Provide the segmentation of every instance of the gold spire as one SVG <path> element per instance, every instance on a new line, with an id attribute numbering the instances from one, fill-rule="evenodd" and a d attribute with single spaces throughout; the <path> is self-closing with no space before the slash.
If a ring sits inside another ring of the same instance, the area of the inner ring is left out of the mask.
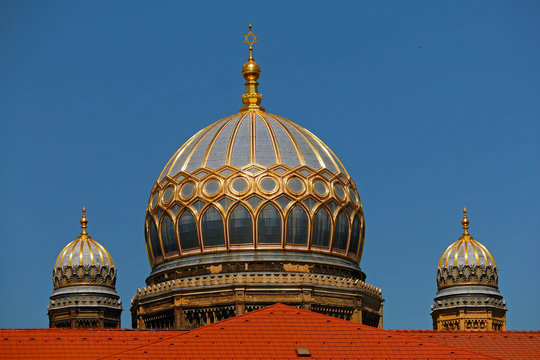
<path id="1" fill-rule="evenodd" d="M 246 92 L 242 96 L 242 101 L 244 105 L 239 111 L 257 110 L 264 111 L 266 110 L 260 106 L 262 99 L 262 94 L 258 93 L 258 83 L 257 81 L 261 73 L 261 70 L 258 64 L 254 61 L 252 44 L 257 43 L 257 34 L 254 34 L 251 29 L 253 25 L 249 24 L 249 32 L 244 35 L 244 43 L 249 43 L 249 54 L 248 61 L 243 65 L 242 74 L 246 82 Z"/>
<path id="2" fill-rule="evenodd" d="M 467 210 L 465 207 L 463 210 L 463 214 L 464 214 L 463 218 L 461 222 L 463 226 L 464 232 L 463 231 L 463 236 L 469 235 L 468 229 L 469 227 L 469 221 L 467 217 Z"/>
<path id="3" fill-rule="evenodd" d="M 82 230 L 80 235 L 83 236 L 83 235 L 87 235 L 87 231 L 86 230 L 88 221 L 85 214 L 86 213 L 86 209 L 83 205 L 82 212 L 82 217 L 80 221 Z"/>

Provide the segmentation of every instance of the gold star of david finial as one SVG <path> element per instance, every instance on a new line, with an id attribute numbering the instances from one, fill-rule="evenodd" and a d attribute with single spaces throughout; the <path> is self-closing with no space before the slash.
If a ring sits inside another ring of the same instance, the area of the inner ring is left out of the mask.
<path id="1" fill-rule="evenodd" d="M 249 24 L 249 31 L 246 35 L 245 33 L 244 36 L 245 38 L 244 43 L 248 43 L 250 46 L 250 50 L 252 49 L 252 45 L 255 43 L 258 43 L 257 38 L 257 34 L 254 34 L 251 29 L 253 25 Z M 251 41 L 250 39 L 251 36 Z"/>

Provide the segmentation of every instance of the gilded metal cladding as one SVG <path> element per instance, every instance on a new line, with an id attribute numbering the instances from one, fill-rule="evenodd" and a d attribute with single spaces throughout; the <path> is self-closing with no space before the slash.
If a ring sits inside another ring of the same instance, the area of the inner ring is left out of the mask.
<path id="1" fill-rule="evenodd" d="M 454 285 L 479 284 L 496 287 L 498 286 L 498 276 L 496 263 L 493 257 L 486 247 L 474 239 L 468 232 L 469 222 L 466 209 L 463 210 L 464 216 L 462 222 L 464 231 L 461 237 L 447 248 L 439 260 L 437 271 L 437 284 L 439 289 Z"/>
<path id="2" fill-rule="evenodd" d="M 83 214 L 81 220 L 81 232 L 77 239 L 68 244 L 60 253 L 53 268 L 53 278 L 54 290 L 50 297 L 48 309 L 49 323 L 50 327 L 103 327 L 113 328 L 120 327 L 120 316 L 122 309 L 122 303 L 115 289 L 116 275 L 117 274 L 113 259 L 105 248 L 89 236 L 86 230 L 88 221 L 85 214 L 87 209 L 83 208 Z"/>
<path id="3" fill-rule="evenodd" d="M 489 251 L 481 244 L 473 239 L 469 232 L 469 222 L 465 208 L 462 221 L 463 233 L 459 240 L 448 247 L 439 260 L 437 271 L 437 284 L 438 290 L 431 308 L 431 315 L 433 319 L 433 329 L 438 330 L 505 330 L 505 314 L 507 310 L 506 305 L 498 289 L 498 273 L 496 263 Z"/>
<path id="4" fill-rule="evenodd" d="M 323 142 L 305 129 L 281 117 L 259 111 L 249 111 L 230 116 L 216 122 L 198 133 L 185 143 L 167 163 L 152 190 L 147 209 L 146 224 L 147 249 L 152 267 L 166 261 L 189 255 L 209 252 L 254 249 L 287 249 L 325 253 L 345 257 L 359 263 L 362 254 L 364 235 L 364 218 L 361 201 L 353 181 L 340 161 Z M 258 231 L 259 217 L 263 209 L 270 204 L 279 212 L 281 223 L 281 241 L 276 244 L 264 244 L 259 241 Z M 251 219 L 252 239 L 251 243 L 231 244 L 229 221 L 232 211 L 241 204 L 249 212 Z M 308 217 L 308 240 L 304 245 L 288 244 L 286 240 L 288 215 L 298 204 Z M 202 218 L 208 209 L 215 209 L 222 219 L 225 242 L 218 246 L 205 246 L 202 230 Z M 179 219 L 188 210 L 196 220 L 198 245 L 192 249 L 182 248 L 178 228 Z M 315 216 L 320 209 L 330 216 L 332 238 L 326 246 L 317 246 L 312 243 Z M 338 249 L 334 243 L 337 220 L 346 217 L 346 245 Z M 172 221 L 176 243 L 173 251 L 168 251 L 163 241 L 163 226 L 169 226 Z M 156 238 L 152 247 L 152 233 Z"/>
<path id="5" fill-rule="evenodd" d="M 53 272 L 53 282 L 55 290 L 64 286 L 83 285 L 99 285 L 114 288 L 116 280 L 116 270 L 114 262 L 108 251 L 100 244 L 91 238 L 86 231 L 88 221 L 85 215 L 86 209 L 83 207 L 83 215 L 81 219 L 81 234 L 73 241 L 68 244 L 60 253 L 54 265 Z"/>

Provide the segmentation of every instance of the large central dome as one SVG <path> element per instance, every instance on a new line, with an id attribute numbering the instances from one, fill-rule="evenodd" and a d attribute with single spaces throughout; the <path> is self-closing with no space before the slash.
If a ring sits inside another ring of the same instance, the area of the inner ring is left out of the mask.
<path id="1" fill-rule="evenodd" d="M 284 118 L 261 111 L 245 111 L 220 120 L 202 130 L 181 146 L 165 166 L 152 191 L 147 211 L 148 252 L 152 266 L 174 259 L 195 254 L 211 252 L 256 249 L 289 249 L 337 255 L 359 262 L 361 253 L 364 223 L 360 200 L 354 184 L 340 161 L 322 141 L 305 129 Z"/>
<path id="2" fill-rule="evenodd" d="M 321 140 L 304 128 L 282 117 L 268 113 L 260 105 L 263 96 L 257 90 L 260 67 L 253 59 L 251 46 L 255 41 L 255 35 L 250 32 L 245 38 L 250 44 L 250 56 L 242 69 L 247 91 L 242 96 L 243 106 L 238 113 L 218 120 L 197 133 L 181 146 L 165 165 L 151 191 L 145 218 L 146 247 L 152 269 L 145 288 L 137 291 L 132 301 L 132 317 L 134 326 L 156 328 L 169 327 L 190 328 L 239 314 L 277 302 L 281 302 L 375 326 L 382 326 L 382 299 L 380 290 L 364 282 L 365 276 L 359 265 L 362 254 L 365 227 L 362 206 L 356 187 L 340 160 Z"/>

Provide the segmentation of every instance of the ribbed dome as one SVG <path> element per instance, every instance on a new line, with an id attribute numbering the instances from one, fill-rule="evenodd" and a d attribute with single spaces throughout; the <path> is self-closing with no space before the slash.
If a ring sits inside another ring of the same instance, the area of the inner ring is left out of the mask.
<path id="1" fill-rule="evenodd" d="M 195 254 L 220 251 L 267 249 L 290 249 L 332 254 L 359 262 L 363 245 L 364 221 L 361 202 L 354 183 L 340 161 L 322 141 L 302 127 L 284 118 L 261 111 L 245 111 L 222 119 L 203 129 L 182 145 L 165 166 L 152 190 L 147 209 L 146 227 L 147 249 L 152 266 L 177 258 Z"/>
<path id="2" fill-rule="evenodd" d="M 113 259 L 107 250 L 100 244 L 89 236 L 86 231 L 87 220 L 85 214 L 85 210 L 83 207 L 83 215 L 81 219 L 82 232 L 76 239 L 68 244 L 60 253 L 54 265 L 53 272 L 53 277 L 54 289 L 66 286 L 81 285 L 102 285 L 110 287 L 114 287 L 116 280 L 116 270 Z"/>
<path id="3" fill-rule="evenodd" d="M 498 283 L 497 268 L 496 263 L 493 257 L 486 247 L 474 239 L 468 232 L 469 225 L 469 221 L 466 214 L 468 210 L 464 209 L 464 216 L 462 222 L 464 231 L 461 237 L 447 248 L 442 255 L 439 261 L 437 271 L 437 282 L 439 289 L 456 285 L 485 285 L 497 287 Z"/>
<path id="4" fill-rule="evenodd" d="M 457 267 L 463 265 L 473 265 L 496 266 L 495 260 L 485 246 L 480 243 L 469 236 L 467 237 L 463 237 L 449 246 L 440 259 L 438 266 L 438 268 L 452 266 Z"/>
<path id="5" fill-rule="evenodd" d="M 260 66 L 254 61 L 251 45 L 256 42 L 256 36 L 250 32 L 244 36 L 250 45 L 248 62 L 241 68 L 247 91 L 242 96 L 243 106 L 238 113 L 218 120 L 197 133 L 181 146 L 165 165 L 152 189 L 148 203 L 145 224 L 146 244 L 153 276 L 179 276 L 172 269 L 186 268 L 188 263 L 202 261 L 201 257 L 192 257 L 188 262 L 183 258 L 203 254 L 205 262 L 214 262 L 228 266 L 239 263 L 236 257 L 241 252 L 249 263 L 275 263 L 279 260 L 294 263 L 344 267 L 358 274 L 364 239 L 364 216 L 359 196 L 354 183 L 338 158 L 321 140 L 304 128 L 282 117 L 268 113 L 261 107 L 262 95 L 258 91 L 258 79 L 261 73 Z M 157 275 L 161 270 L 174 273 Z"/>
<path id="6" fill-rule="evenodd" d="M 284 165 L 290 168 L 301 166 L 307 166 L 314 170 L 327 169 L 333 174 L 343 174 L 348 177 L 347 172 L 339 160 L 327 146 L 313 134 L 300 126 L 284 118 L 267 113 L 250 111 L 240 113 L 227 117 L 216 122 L 197 133 L 182 146 L 169 161 L 160 175 L 158 182 L 167 176 L 174 178 L 180 171 L 193 172 L 200 168 L 216 169 L 226 165 L 242 168 L 251 165 L 258 165 L 262 167 L 269 167 L 273 165 Z"/>
<path id="7" fill-rule="evenodd" d="M 81 236 L 67 245 L 60 253 L 55 263 L 54 267 L 71 266 L 75 265 L 86 266 L 93 265 L 100 266 L 115 267 L 113 259 L 105 248 L 100 244 L 88 236 L 83 237 Z"/>

